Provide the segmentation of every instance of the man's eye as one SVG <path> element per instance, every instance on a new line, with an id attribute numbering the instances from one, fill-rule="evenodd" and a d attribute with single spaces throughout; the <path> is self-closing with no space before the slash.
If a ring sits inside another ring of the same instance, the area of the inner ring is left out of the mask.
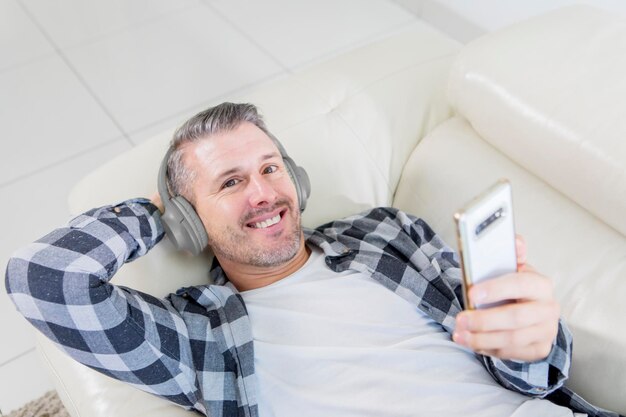
<path id="1" fill-rule="evenodd" d="M 229 188 L 235 186 L 238 182 L 239 181 L 235 179 L 231 179 L 227 181 L 222 185 L 222 188 Z"/>
<path id="2" fill-rule="evenodd" d="M 276 172 L 278 169 L 279 168 L 275 165 L 271 165 L 267 167 L 266 167 L 263 172 L 265 174 L 270 174 Z"/>

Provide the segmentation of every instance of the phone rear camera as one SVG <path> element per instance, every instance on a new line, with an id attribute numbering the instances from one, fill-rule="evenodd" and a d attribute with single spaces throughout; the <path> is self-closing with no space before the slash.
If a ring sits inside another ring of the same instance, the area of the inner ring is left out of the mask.
<path id="1" fill-rule="evenodd" d="M 491 225 L 497 221 L 499 219 L 504 216 L 504 210 L 503 208 L 499 208 L 486 219 L 477 226 L 475 230 L 475 235 L 478 237 L 483 232 Z"/>

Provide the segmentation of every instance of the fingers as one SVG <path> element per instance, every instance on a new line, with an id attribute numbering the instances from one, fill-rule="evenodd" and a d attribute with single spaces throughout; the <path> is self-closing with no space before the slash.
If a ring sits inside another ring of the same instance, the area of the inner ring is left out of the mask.
<path id="1" fill-rule="evenodd" d="M 517 303 L 481 310 L 463 311 L 457 317 L 457 331 L 480 332 L 493 332 L 511 330 L 535 326 L 547 321 L 556 322 L 560 315 L 560 307 L 558 303 L 552 300 L 541 302 L 529 302 Z"/>
<path id="2" fill-rule="evenodd" d="M 516 360 L 530 362 L 545 359 L 550 353 L 552 346 L 552 344 L 541 343 L 543 344 L 536 343 L 538 344 L 533 344 L 519 348 L 508 348 L 478 351 L 477 353 L 484 355 L 496 357 L 506 360 Z"/>
<path id="3" fill-rule="evenodd" d="M 531 270 L 524 271 L 505 275 L 501 277 L 475 284 L 469 289 L 468 293 L 471 303 L 475 305 L 480 305 L 499 302 L 509 300 L 518 300 L 545 301 L 553 299 L 553 283 L 547 278 Z"/>
<path id="4" fill-rule="evenodd" d="M 160 211 L 162 214 L 164 211 L 164 206 L 161 199 L 160 195 L 158 192 L 154 192 L 149 198 L 151 201 Z"/>
<path id="5" fill-rule="evenodd" d="M 456 342 L 466 346 L 477 352 L 506 359 L 513 359 L 531 361 L 545 358 L 549 353 L 558 330 L 560 307 L 553 294 L 553 284 L 549 279 L 534 272 L 527 271 L 510 274 L 474 285 L 469 292 L 470 302 L 477 304 L 485 304 L 508 300 L 512 303 L 490 308 L 465 311 L 458 314 L 456 320 L 456 327 L 453 338 Z"/>
<path id="6" fill-rule="evenodd" d="M 543 359 L 549 354 L 558 329 L 555 329 L 550 326 L 538 325 L 513 331 L 485 333 L 455 332 L 453 336 L 454 341 L 469 348 L 478 353 L 485 355 L 494 356 L 503 359 L 510 359 L 532 361 Z"/>
<path id="7" fill-rule="evenodd" d="M 477 333 L 466 332 L 461 337 L 465 336 L 465 344 L 469 347 L 476 351 L 487 350 L 499 350 L 508 348 L 512 346 L 527 346 L 544 341 L 552 333 L 552 329 L 546 326 L 537 325 L 526 327 L 516 331 L 489 332 Z"/>
<path id="8" fill-rule="evenodd" d="M 466 332 L 468 331 L 455 332 L 454 336 L 454 340 L 478 352 L 485 351 L 519 350 L 532 345 L 544 345 L 549 339 L 550 343 L 555 335 L 553 326 L 547 326 L 543 324 L 539 324 L 512 331 L 484 332 Z"/>
<path id="9" fill-rule="evenodd" d="M 517 257 L 517 262 L 518 270 L 521 270 L 526 263 L 527 259 L 527 252 L 525 239 L 520 235 L 516 235 L 515 240 L 516 253 Z"/>
<path id="10" fill-rule="evenodd" d="M 527 302 L 483 310 L 461 312 L 457 317 L 457 324 L 453 336 L 453 340 L 481 354 L 498 357 L 502 359 L 510 359 L 532 361 L 543 359 L 548 355 L 558 332 L 558 324 L 560 309 L 556 302 L 543 303 L 535 302 Z"/>
<path id="11" fill-rule="evenodd" d="M 532 266 L 526 263 L 527 264 L 519 265 L 518 266 L 518 272 L 532 272 L 537 273 L 537 270 Z"/>

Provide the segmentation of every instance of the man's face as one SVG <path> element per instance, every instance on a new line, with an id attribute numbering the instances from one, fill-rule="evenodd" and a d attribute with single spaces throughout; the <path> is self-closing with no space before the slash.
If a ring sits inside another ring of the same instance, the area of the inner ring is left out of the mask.
<path id="1" fill-rule="evenodd" d="M 187 146 L 185 153 L 185 162 L 198 173 L 192 188 L 195 200 L 195 208 L 207 231 L 209 244 L 220 261 L 225 260 L 239 264 L 263 267 L 272 267 L 281 265 L 292 259 L 304 246 L 300 223 L 300 214 L 295 187 L 290 178 L 278 149 L 267 135 L 252 123 L 245 122 L 232 131 L 221 133 Z"/>

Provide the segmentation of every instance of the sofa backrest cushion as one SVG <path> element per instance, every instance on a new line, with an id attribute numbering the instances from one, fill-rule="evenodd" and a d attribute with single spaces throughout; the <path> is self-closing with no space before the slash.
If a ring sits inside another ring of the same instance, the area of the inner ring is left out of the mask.
<path id="1" fill-rule="evenodd" d="M 626 119 L 623 106 L 626 92 L 626 20 L 588 6 L 577 5 L 555 11 L 480 38 L 464 47 L 453 66 L 449 82 L 449 100 L 458 113 L 468 120 L 481 137 L 517 163 L 583 207 L 626 237 Z"/>

